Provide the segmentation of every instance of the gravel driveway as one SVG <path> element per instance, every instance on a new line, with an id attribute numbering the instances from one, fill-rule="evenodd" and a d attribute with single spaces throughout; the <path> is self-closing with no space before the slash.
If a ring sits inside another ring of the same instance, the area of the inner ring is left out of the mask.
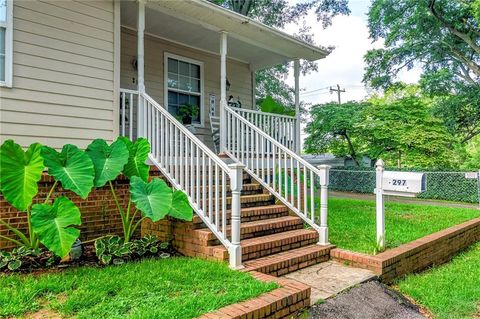
<path id="1" fill-rule="evenodd" d="M 398 293 L 390 290 L 385 286 L 377 281 L 369 281 L 369 282 L 359 285 L 347 291 L 327 300 L 321 304 L 314 305 L 298 318 L 351 319 L 424 319 L 425 317 L 419 312 L 418 307 L 414 305 Z"/>

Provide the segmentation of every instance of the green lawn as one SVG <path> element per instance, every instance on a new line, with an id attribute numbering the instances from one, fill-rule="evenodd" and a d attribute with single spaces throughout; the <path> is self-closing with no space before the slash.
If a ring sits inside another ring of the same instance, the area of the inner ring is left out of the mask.
<path id="1" fill-rule="evenodd" d="M 431 311 L 436 318 L 441 319 L 480 318 L 480 242 L 465 252 L 459 255 L 451 262 L 445 265 L 429 270 L 423 273 L 409 276 L 397 283 L 401 292 L 412 297 L 417 302 Z"/>
<path id="2" fill-rule="evenodd" d="M 147 260 L 102 268 L 83 267 L 45 275 L 8 275 L 0 276 L 0 317 L 18 316 L 43 309 L 48 309 L 65 317 L 88 318 L 193 318 L 210 311 L 218 309 L 224 306 L 254 297 L 278 287 L 276 283 L 266 283 L 256 280 L 247 273 L 230 270 L 226 264 L 190 258 L 172 258 L 168 259 Z"/>
<path id="3" fill-rule="evenodd" d="M 395 247 L 432 233 L 480 216 L 480 210 L 461 208 L 457 208 L 386 202 L 386 240 L 387 248 Z M 328 220 L 330 236 L 330 242 L 338 247 L 354 251 L 372 254 L 376 246 L 375 201 L 365 200 L 330 198 L 329 203 Z"/>

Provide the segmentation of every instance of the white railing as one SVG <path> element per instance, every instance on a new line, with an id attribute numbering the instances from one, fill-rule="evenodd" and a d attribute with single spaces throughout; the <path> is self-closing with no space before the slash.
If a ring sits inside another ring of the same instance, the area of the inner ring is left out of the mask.
<path id="1" fill-rule="evenodd" d="M 166 110 L 145 93 L 121 91 L 122 96 L 130 94 L 138 99 L 137 122 L 140 123 L 139 135 L 147 138 L 151 144 L 150 159 L 175 188 L 184 191 L 188 196 L 191 206 L 202 220 L 228 250 L 230 257 L 230 267 L 235 268 L 241 267 L 240 226 L 240 193 L 242 188 L 243 172 L 244 165 L 236 163 L 228 165 L 223 161 Z M 130 135 L 134 133 L 133 129 L 123 129 L 125 120 L 120 119 L 121 133 Z M 121 104 L 121 115 L 132 114 L 122 110 L 127 108 Z M 227 192 L 231 190 L 231 203 L 228 205 Z"/>
<path id="2" fill-rule="evenodd" d="M 120 89 L 120 135 L 128 137 L 132 140 L 136 137 L 136 124 L 138 93 L 138 91 L 124 89 Z"/>
<path id="3" fill-rule="evenodd" d="M 296 133 L 296 124 L 297 118 L 293 116 L 289 116 L 246 109 L 242 109 L 233 107 L 231 109 L 240 115 L 273 138 L 284 146 L 289 149 L 296 150 L 296 140 L 297 142 Z"/>
<path id="4" fill-rule="evenodd" d="M 327 211 L 329 166 L 323 164 L 317 169 L 306 161 L 238 113 L 238 111 L 226 106 L 225 110 L 226 136 L 226 154 L 246 165 L 246 171 L 292 211 L 294 212 L 319 233 L 319 244 L 326 245 L 328 241 Z M 320 186 L 320 197 L 316 199 L 316 185 Z M 316 213 L 319 199 L 320 214 Z"/>

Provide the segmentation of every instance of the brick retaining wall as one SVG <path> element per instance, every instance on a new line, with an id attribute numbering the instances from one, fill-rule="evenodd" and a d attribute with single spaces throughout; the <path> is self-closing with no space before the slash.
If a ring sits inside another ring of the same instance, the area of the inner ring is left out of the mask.
<path id="1" fill-rule="evenodd" d="M 458 253 L 474 243 L 480 240 L 480 217 L 426 236 L 411 242 L 386 251 L 374 256 L 358 253 L 340 249 L 333 249 L 331 252 L 331 257 L 338 261 L 347 263 L 352 266 L 373 270 L 384 282 L 391 282 L 396 278 L 402 277 L 407 274 L 421 271 L 429 267 L 447 262 Z"/>
<path id="2" fill-rule="evenodd" d="M 302 309 L 310 305 L 310 299 L 311 289 L 309 286 L 294 280 L 279 278 L 257 272 L 250 272 L 256 279 L 264 281 L 276 281 L 281 287 L 252 299 L 242 302 L 230 305 L 212 312 L 205 314 L 197 319 L 248 319 L 246 318 L 270 319 L 293 318 L 294 315 Z"/>

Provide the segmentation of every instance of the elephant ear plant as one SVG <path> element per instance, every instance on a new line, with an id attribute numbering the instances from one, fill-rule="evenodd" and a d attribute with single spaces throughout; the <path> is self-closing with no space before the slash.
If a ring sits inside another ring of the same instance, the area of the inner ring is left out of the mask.
<path id="1" fill-rule="evenodd" d="M 0 218 L 0 223 L 16 235 L 19 240 L 1 235 L 0 236 L 20 246 L 25 246 L 31 249 L 37 249 L 41 243 L 58 257 L 65 257 L 69 252 L 74 242 L 79 236 L 80 231 L 71 225 L 81 225 L 80 211 L 71 200 L 64 196 L 58 197 L 51 204 L 51 197 L 59 182 L 64 189 L 71 190 L 82 198 L 87 197 L 93 185 L 94 174 L 92 161 L 86 154 L 75 146 L 69 144 L 65 145 L 60 153 L 51 148 L 37 143 L 33 144 L 24 152 L 20 146 L 11 140 L 6 140 L 0 148 L 0 190 L 7 201 L 18 210 L 26 213 L 28 233 L 27 235 Z M 33 204 L 33 199 L 38 193 L 38 182 L 46 165 L 48 171 L 55 181 L 43 202 L 39 204 Z"/>
<path id="2" fill-rule="evenodd" d="M 122 222 L 124 243 L 128 243 L 138 227 L 144 219 L 148 218 L 155 222 L 161 220 L 167 215 L 184 220 L 192 220 L 193 212 L 188 202 L 187 196 L 181 191 L 173 191 L 163 180 L 156 178 L 148 182 L 149 174 L 149 167 L 146 163 L 150 149 L 150 143 L 144 138 L 140 138 L 133 142 L 126 138 L 121 137 L 109 146 L 105 140 L 99 139 L 93 141 L 87 148 L 86 152 L 90 157 L 94 165 L 95 175 L 94 186 L 101 187 L 108 183 Z M 121 173 L 130 179 L 130 197 L 126 205 L 121 203 L 115 191 L 112 181 L 116 179 Z"/>

